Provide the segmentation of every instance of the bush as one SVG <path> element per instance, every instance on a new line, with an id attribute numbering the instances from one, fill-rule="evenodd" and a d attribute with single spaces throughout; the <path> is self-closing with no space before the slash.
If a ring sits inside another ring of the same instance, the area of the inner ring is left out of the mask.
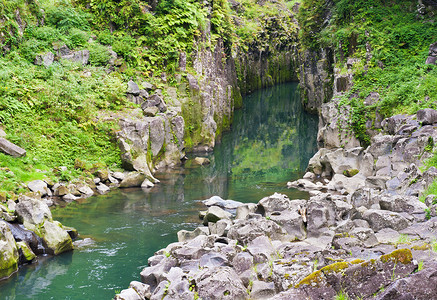
<path id="1" fill-rule="evenodd" d="M 110 54 L 107 47 L 102 45 L 98 43 L 92 43 L 90 49 L 90 56 L 89 60 L 90 64 L 97 66 L 106 66 L 110 59 Z"/>
<path id="2" fill-rule="evenodd" d="M 113 35 L 112 35 L 110 31 L 106 30 L 101 32 L 98 35 L 98 40 L 101 44 L 106 45 L 112 45 L 114 41 L 115 40 Z"/>
<path id="3" fill-rule="evenodd" d="M 71 29 L 68 39 L 67 45 L 70 49 L 78 47 L 82 47 L 86 45 L 88 40 L 90 36 L 89 33 L 86 32 L 76 28 L 72 28 L 74 29 Z"/>
<path id="4" fill-rule="evenodd" d="M 58 5 L 51 5 L 46 8 L 46 20 L 47 24 L 51 25 L 59 29 L 64 32 L 67 32 L 73 28 L 84 30 L 90 30 L 89 21 L 91 18 L 91 16 L 83 11 L 75 9 L 67 4 L 60 4 Z"/>
<path id="5" fill-rule="evenodd" d="M 131 54 L 131 53 L 135 46 L 135 39 L 130 36 L 124 36 L 119 38 L 113 43 L 113 47 L 112 48 L 114 52 L 123 57 L 127 60 Z"/>

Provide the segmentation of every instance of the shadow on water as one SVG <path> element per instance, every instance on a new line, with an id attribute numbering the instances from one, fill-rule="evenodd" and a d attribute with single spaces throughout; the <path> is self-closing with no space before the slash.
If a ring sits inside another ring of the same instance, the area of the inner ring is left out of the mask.
<path id="1" fill-rule="evenodd" d="M 148 192 L 138 189 L 116 190 L 107 195 L 89 198 L 81 203 L 72 203 L 65 207 L 52 209 L 54 218 L 69 226 L 76 227 L 83 237 L 92 237 L 95 242 L 93 246 L 55 257 L 43 257 L 35 264 L 23 267 L 9 279 L 0 283 L 0 299 L 110 299 L 116 292 L 128 286 L 130 281 L 139 279 L 140 272 L 154 252 L 176 240 L 176 231 L 183 229 L 193 229 L 199 224 L 198 211 L 204 208 L 199 200 L 215 195 L 244 202 L 255 202 L 275 192 L 285 193 L 292 199 L 308 199 L 307 193 L 286 189 L 286 182 L 302 176 L 310 158 L 316 152 L 317 118 L 302 111 L 296 83 L 288 83 L 254 93 L 244 98 L 244 108 L 235 112 L 232 130 L 224 135 L 221 141 L 209 157 L 211 164 L 203 167 L 192 167 L 190 159 L 184 167 L 166 171 L 156 176 L 162 181 Z"/>

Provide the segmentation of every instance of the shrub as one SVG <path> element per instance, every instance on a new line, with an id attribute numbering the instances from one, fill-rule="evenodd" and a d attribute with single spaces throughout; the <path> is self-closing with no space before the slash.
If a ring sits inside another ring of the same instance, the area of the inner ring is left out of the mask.
<path id="1" fill-rule="evenodd" d="M 110 54 L 107 47 L 102 45 L 98 43 L 93 43 L 89 49 L 90 51 L 90 59 L 89 57 L 90 64 L 97 66 L 104 66 L 108 63 L 110 58 Z"/>

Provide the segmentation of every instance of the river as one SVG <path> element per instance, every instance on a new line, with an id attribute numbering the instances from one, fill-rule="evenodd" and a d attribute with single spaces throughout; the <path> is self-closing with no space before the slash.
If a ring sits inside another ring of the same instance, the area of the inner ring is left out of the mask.
<path id="1" fill-rule="evenodd" d="M 148 191 L 137 189 L 122 189 L 113 191 L 106 195 L 98 196 L 52 209 L 53 217 L 65 225 L 75 227 L 79 232 L 81 238 L 91 237 L 95 242 L 93 246 L 80 249 L 54 257 L 41 257 L 37 263 L 23 267 L 8 280 L 0 282 L 0 299 L 110 299 L 120 290 L 128 287 L 130 281 L 139 279 L 139 273 L 147 264 L 147 259 L 156 251 L 177 240 L 176 233 L 182 229 L 193 229 L 199 225 L 198 211 L 205 209 L 200 200 L 216 195 L 242 202 L 255 202 L 275 192 L 287 194 L 291 199 L 307 199 L 309 194 L 286 188 L 286 182 L 302 177 L 309 160 L 316 151 L 317 117 L 304 112 L 301 107 L 297 83 L 288 83 L 258 91 L 245 97 L 243 102 L 244 107 L 236 111 L 231 131 L 224 134 L 222 140 L 208 157 L 211 161 L 211 165 L 200 167 L 191 166 L 191 159 L 182 167 L 165 171 L 155 176 L 162 182 Z"/>

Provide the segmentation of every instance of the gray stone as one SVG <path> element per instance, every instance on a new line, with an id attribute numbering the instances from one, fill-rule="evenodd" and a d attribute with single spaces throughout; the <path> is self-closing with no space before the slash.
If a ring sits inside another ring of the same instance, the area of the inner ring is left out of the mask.
<path id="1" fill-rule="evenodd" d="M 379 204 L 381 209 L 388 210 L 401 213 L 404 212 L 411 214 L 423 213 L 426 208 L 427 208 L 426 204 L 422 203 L 417 197 L 411 196 L 394 196 L 386 195 L 379 198 Z"/>
<path id="2" fill-rule="evenodd" d="M 81 197 L 77 197 L 70 193 L 67 194 L 62 197 L 63 200 L 67 202 L 71 202 L 76 200 L 80 198 Z"/>
<path id="3" fill-rule="evenodd" d="M 14 157 L 22 157 L 26 155 L 26 151 L 18 146 L 3 138 L 0 138 L 0 151 L 6 154 L 10 155 Z"/>
<path id="4" fill-rule="evenodd" d="M 200 258 L 199 263 L 199 267 L 202 268 L 211 268 L 228 265 L 228 260 L 223 254 L 215 252 L 210 252 L 205 254 Z"/>
<path id="5" fill-rule="evenodd" d="M 85 185 L 82 185 L 78 186 L 78 191 L 86 197 L 90 197 L 90 196 L 94 195 L 94 192 L 89 186 Z"/>
<path id="6" fill-rule="evenodd" d="M 419 122 L 423 125 L 432 125 L 436 123 L 437 123 L 437 111 L 433 109 L 427 108 L 425 109 L 419 110 L 417 113 L 417 121 Z"/>
<path id="7" fill-rule="evenodd" d="M 129 288 L 134 289 L 141 299 L 147 299 L 151 297 L 150 286 L 137 281 L 133 281 L 131 282 L 130 283 Z"/>
<path id="8" fill-rule="evenodd" d="M 402 300 L 425 299 L 434 299 L 437 294 L 437 262 L 425 263 L 424 269 L 407 277 L 396 281 L 391 284 L 373 299 L 377 300 Z"/>
<path id="9" fill-rule="evenodd" d="M 197 79 L 192 75 L 188 73 L 187 75 L 187 79 L 189 84 L 190 89 L 193 91 L 199 91 L 200 89 Z"/>
<path id="10" fill-rule="evenodd" d="M 47 185 L 44 181 L 40 180 L 36 180 L 28 183 L 28 188 L 33 192 L 38 193 L 38 191 L 41 195 L 42 196 L 47 195 L 48 186 Z"/>
<path id="11" fill-rule="evenodd" d="M 214 234 L 220 236 L 226 236 L 229 230 L 229 229 L 232 225 L 232 221 L 227 219 L 222 219 L 214 223 L 210 222 L 209 224 L 208 222 L 208 227 L 211 234 Z"/>
<path id="12" fill-rule="evenodd" d="M 209 235 L 210 231 L 209 231 L 208 227 L 197 227 L 194 231 L 180 230 L 177 234 L 178 240 L 179 242 L 183 242 L 194 239 L 196 237 L 200 235 Z"/>
<path id="13" fill-rule="evenodd" d="M 140 297 L 136 291 L 132 288 L 128 288 L 121 291 L 120 294 L 117 294 L 114 299 L 117 300 L 141 300 L 145 298 Z"/>
<path id="14" fill-rule="evenodd" d="M 59 222 L 55 221 L 52 222 L 46 219 L 39 231 L 47 246 L 47 253 L 57 255 L 64 252 L 69 251 L 73 249 L 73 245 L 72 240 L 70 236 L 67 231 L 63 229 L 61 224 Z"/>
<path id="15" fill-rule="evenodd" d="M 100 183 L 100 184 L 96 186 L 97 191 L 101 194 L 104 194 L 110 191 L 110 188 L 104 184 Z"/>
<path id="16" fill-rule="evenodd" d="M 268 213 L 267 216 L 273 221 L 280 225 L 289 235 L 291 239 L 295 239 L 302 240 L 306 238 L 306 231 L 305 220 L 303 215 L 296 210 L 294 211 L 289 210 L 285 210 L 280 212 L 278 211 L 272 213 Z"/>
<path id="17" fill-rule="evenodd" d="M 364 246 L 369 248 L 372 247 L 376 246 L 378 244 L 378 240 L 376 236 L 372 229 L 368 228 L 357 227 L 350 231 L 350 235 L 356 237 L 362 242 Z"/>
<path id="18" fill-rule="evenodd" d="M 120 184 L 120 188 L 140 187 L 146 178 L 147 177 L 143 174 L 136 172 L 131 172 L 122 180 Z"/>
<path id="19" fill-rule="evenodd" d="M 143 81 L 141 85 L 142 85 L 142 86 L 145 90 L 149 91 L 156 88 L 157 87 L 155 87 L 151 84 L 149 82 Z"/>
<path id="20" fill-rule="evenodd" d="M 207 269 L 195 278 L 198 291 L 199 297 L 203 299 L 221 299 L 225 300 L 242 299 L 246 299 L 248 296 L 246 288 L 243 284 L 241 280 L 233 269 L 229 267 L 219 267 L 211 269 Z"/>
<path id="21" fill-rule="evenodd" d="M 255 213 L 257 210 L 257 205 L 253 203 L 249 203 L 247 204 L 243 204 L 243 205 L 238 207 L 236 211 L 236 215 L 235 219 L 243 219 L 241 220 L 247 219 L 247 217 L 251 214 Z"/>
<path id="22" fill-rule="evenodd" d="M 218 221 L 222 219 L 230 219 L 230 218 L 232 215 L 224 210 L 217 206 L 212 206 L 210 207 L 209 207 L 205 216 L 203 220 L 203 224 L 206 225 L 210 222 L 216 223 Z"/>
<path id="23" fill-rule="evenodd" d="M 255 300 L 256 299 L 266 299 L 271 297 L 275 295 L 276 293 L 275 286 L 273 282 L 267 282 L 256 280 L 257 281 L 253 281 L 252 290 L 251 288 L 250 298 Z"/>
<path id="24" fill-rule="evenodd" d="M 242 252 L 237 254 L 236 254 L 232 261 L 232 266 L 237 273 L 240 274 L 250 269 L 254 266 L 254 261 L 253 256 L 246 252 Z"/>
<path id="25" fill-rule="evenodd" d="M 159 108 L 155 106 L 150 106 L 152 107 L 147 107 L 144 109 L 143 110 L 144 116 L 148 117 L 152 117 L 157 116 L 155 115 L 159 112 Z"/>
<path id="26" fill-rule="evenodd" d="M 122 181 L 125 177 L 125 175 L 123 173 L 119 172 L 114 172 L 112 175 L 114 178 L 120 181 Z"/>
<path id="27" fill-rule="evenodd" d="M 52 52 L 49 52 L 45 53 L 36 55 L 34 63 L 36 65 L 43 65 L 47 68 L 51 65 L 53 64 L 55 56 L 54 55 Z"/>
<path id="28" fill-rule="evenodd" d="M 403 216 L 398 213 L 389 211 L 372 209 L 368 209 L 370 210 L 365 211 L 363 215 L 363 219 L 367 221 L 372 229 L 376 232 L 384 228 L 390 228 L 399 231 L 408 227 L 409 223 Z"/>
<path id="29" fill-rule="evenodd" d="M 127 84 L 128 85 L 127 89 L 127 93 L 130 94 L 137 96 L 140 94 L 140 90 L 138 86 L 134 81 L 130 80 Z"/>
<path id="30" fill-rule="evenodd" d="M 228 238 L 236 240 L 245 245 L 256 238 L 264 235 L 271 238 L 273 240 L 282 240 L 287 239 L 288 235 L 286 231 L 276 223 L 270 220 L 260 217 L 262 218 L 243 220 L 238 220 L 234 222 L 236 223 L 230 227 L 228 234 Z"/>
<path id="31" fill-rule="evenodd" d="M 271 260 L 276 252 L 274 247 L 268 237 L 264 236 L 259 236 L 253 240 L 248 243 L 247 250 L 251 255 L 255 264 L 264 263 Z"/>
<path id="32" fill-rule="evenodd" d="M 226 210 L 236 210 L 236 209 L 244 204 L 240 202 L 232 200 L 225 200 L 218 196 L 214 196 L 210 198 L 202 201 L 206 206 L 217 206 L 222 208 Z"/>
<path id="33" fill-rule="evenodd" d="M 46 220 L 52 220 L 52 215 L 49 208 L 45 202 L 24 196 L 20 196 L 15 208 L 16 213 L 19 219 L 23 224 L 27 228 L 31 230 L 35 229 L 35 226 L 41 224 Z"/>
<path id="34" fill-rule="evenodd" d="M 145 179 L 141 185 L 142 188 L 144 188 L 148 189 L 154 187 L 154 183 L 152 183 L 149 179 Z"/>

